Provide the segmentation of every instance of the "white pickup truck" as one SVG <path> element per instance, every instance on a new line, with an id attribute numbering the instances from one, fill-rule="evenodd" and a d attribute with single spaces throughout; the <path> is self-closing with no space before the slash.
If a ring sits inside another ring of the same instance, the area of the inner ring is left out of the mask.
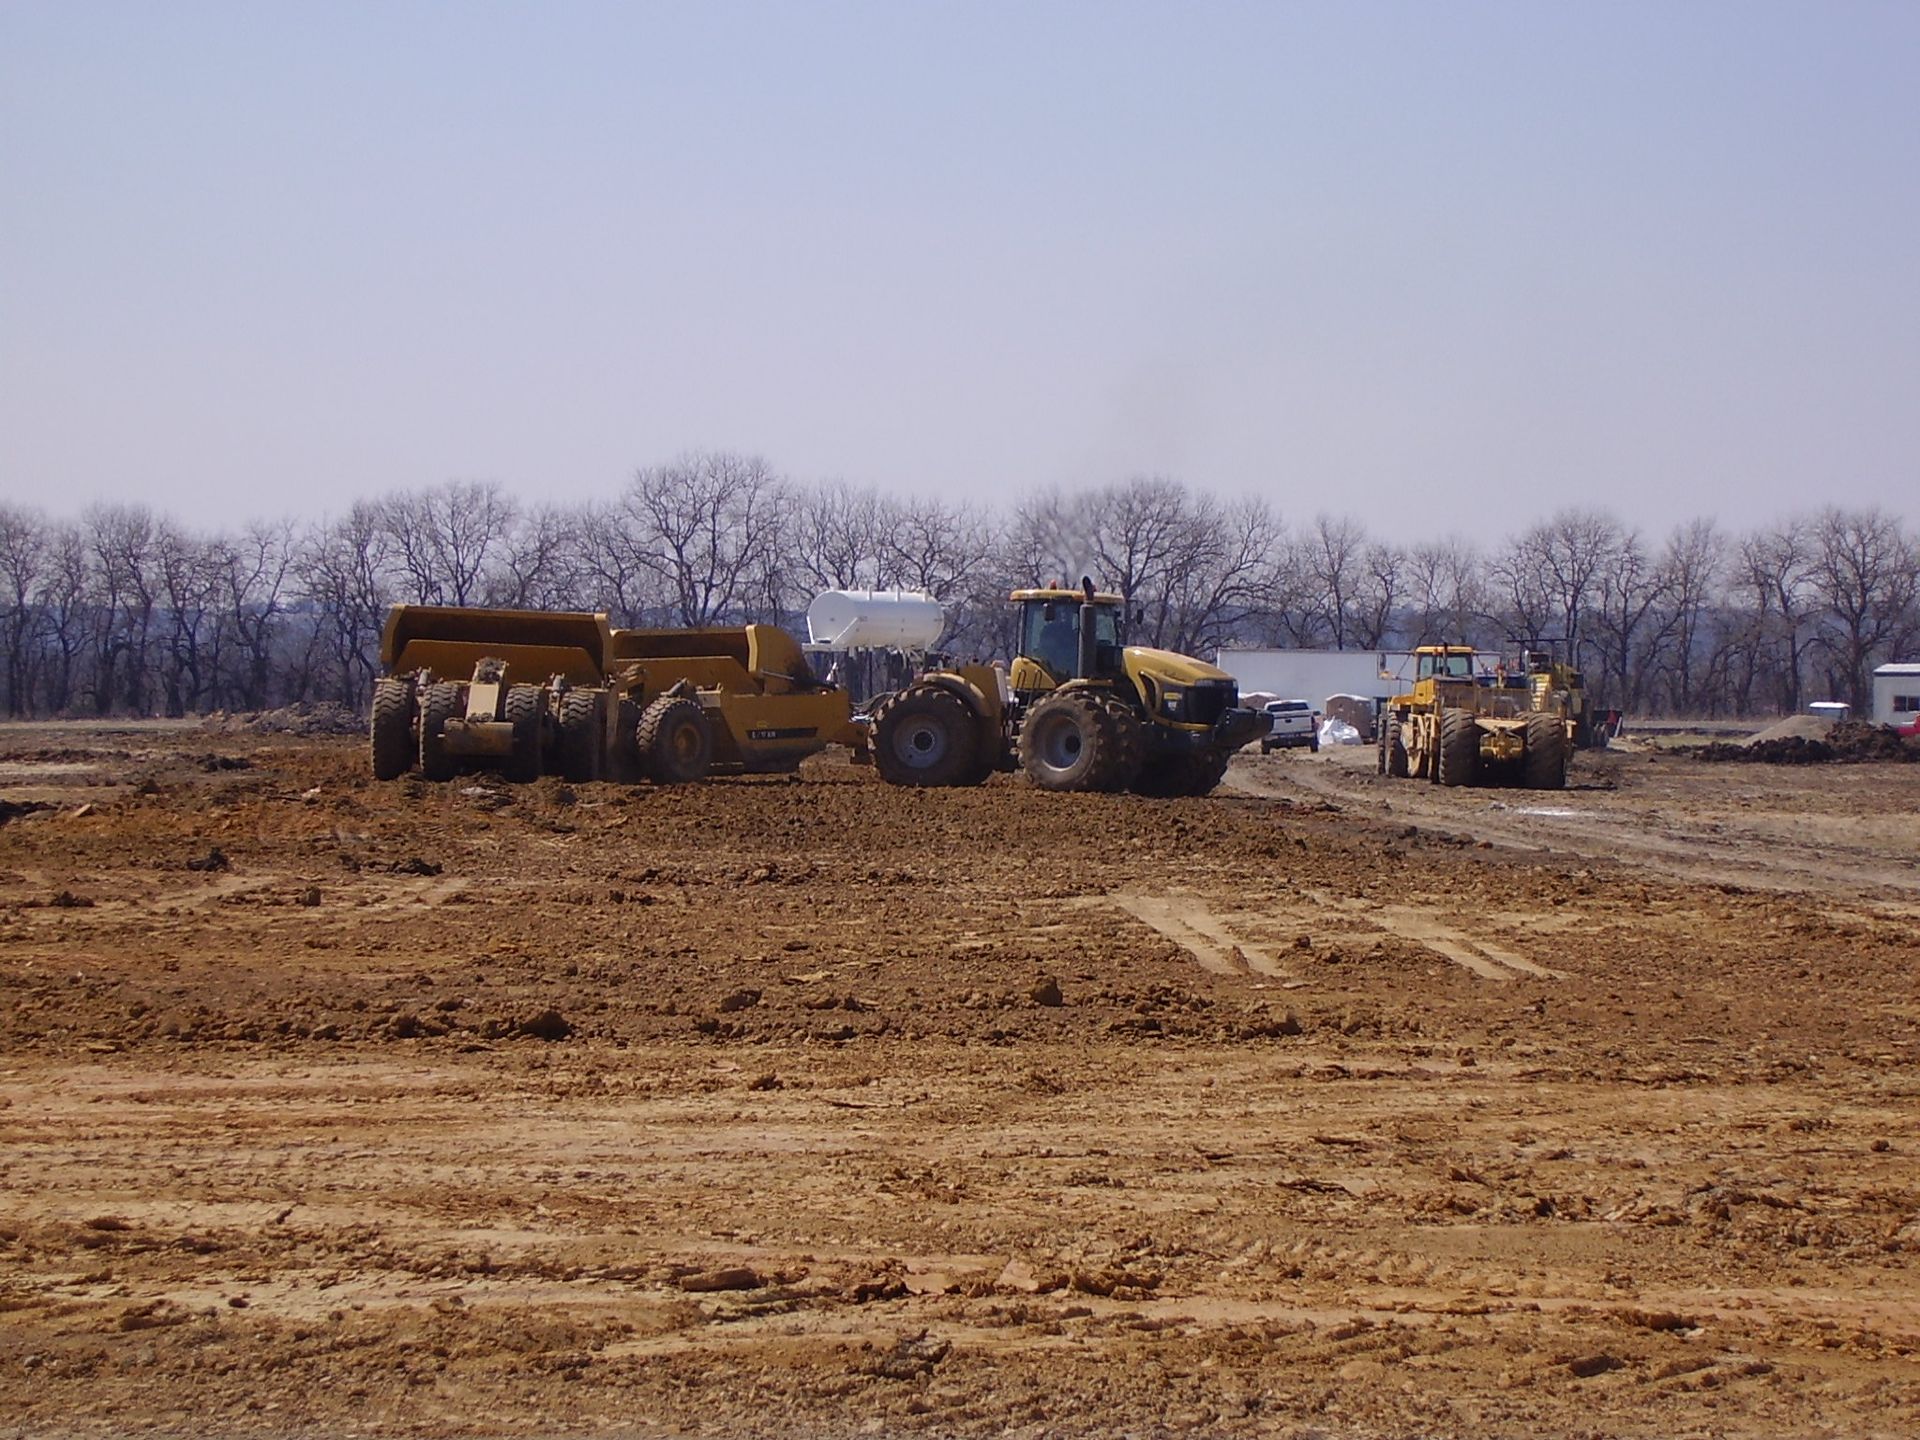
<path id="1" fill-rule="evenodd" d="M 1264 707 L 1270 718 L 1270 732 L 1260 740 L 1262 753 L 1270 753 L 1273 749 L 1305 746 L 1315 753 L 1319 748 L 1319 716 L 1306 700 L 1279 700 L 1270 702 Z"/>

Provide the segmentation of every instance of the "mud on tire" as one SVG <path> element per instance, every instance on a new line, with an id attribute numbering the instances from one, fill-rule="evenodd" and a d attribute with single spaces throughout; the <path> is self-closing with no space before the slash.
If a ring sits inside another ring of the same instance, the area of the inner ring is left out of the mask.
<path id="1" fill-rule="evenodd" d="M 893 785 L 920 787 L 947 787 L 982 783 L 992 768 L 990 757 L 981 757 L 975 718 L 960 698 L 941 686 L 915 685 L 884 699 L 873 711 L 873 761 L 882 778 Z"/>
<path id="2" fill-rule="evenodd" d="M 370 734 L 372 772 L 375 779 L 383 781 L 399 778 L 411 768 L 418 753 L 413 733 L 414 705 L 413 688 L 407 681 L 389 677 L 376 682 L 371 709 Z"/>
<path id="3" fill-rule="evenodd" d="M 646 707 L 636 729 L 636 746 L 645 776 L 658 784 L 690 783 L 705 778 L 712 760 L 712 734 L 704 712 L 697 702 L 687 697 L 660 697 Z"/>
<path id="4" fill-rule="evenodd" d="M 1380 721 L 1378 769 L 1380 773 L 1392 778 L 1407 778 L 1409 771 L 1409 759 L 1402 734 L 1399 716 L 1389 711 Z"/>
<path id="5" fill-rule="evenodd" d="M 1146 735 L 1143 722 L 1132 708 L 1115 695 L 1100 695 L 1100 702 L 1107 714 L 1113 730 L 1115 758 L 1110 776 L 1102 788 L 1115 792 L 1125 791 L 1131 786 L 1141 771 L 1146 758 Z"/>

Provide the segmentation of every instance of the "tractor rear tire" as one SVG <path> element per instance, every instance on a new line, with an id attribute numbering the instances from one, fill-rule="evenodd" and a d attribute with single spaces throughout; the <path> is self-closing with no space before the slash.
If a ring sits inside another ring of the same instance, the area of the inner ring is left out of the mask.
<path id="1" fill-rule="evenodd" d="M 1434 776 L 1441 786 L 1454 787 L 1472 784 L 1478 767 L 1479 753 L 1479 733 L 1472 711 L 1459 708 L 1448 708 L 1441 717 Z"/>
<path id="2" fill-rule="evenodd" d="M 563 695 L 560 706 L 557 741 L 557 764 L 562 777 L 572 783 L 590 783 L 601 779 L 603 768 L 603 722 L 605 697 L 601 692 L 574 688 Z"/>
<path id="3" fill-rule="evenodd" d="M 980 755 L 977 721 L 960 697 L 939 685 L 920 684 L 888 696 L 875 707 L 872 719 L 873 759 L 881 778 L 890 784 L 913 787 L 952 787 L 982 783 L 991 769 L 991 757 Z"/>
<path id="4" fill-rule="evenodd" d="M 1523 766 L 1525 788 L 1539 790 L 1557 790 L 1565 788 L 1567 775 L 1567 757 L 1565 733 L 1560 719 L 1550 714 L 1537 714 L 1528 716 Z"/>
<path id="5" fill-rule="evenodd" d="M 414 703 L 412 686 L 405 680 L 389 677 L 376 681 L 371 709 L 370 734 L 372 771 L 375 779 L 381 781 L 393 780 L 405 774 L 413 765 L 417 752 L 417 746 L 412 732 Z"/>
<path id="6" fill-rule="evenodd" d="M 456 759 L 445 748 L 444 726 L 462 711 L 462 689 L 454 683 L 441 682 L 429 685 L 421 699 L 418 744 L 421 773 L 428 781 L 443 782 L 452 779 L 457 769 Z"/>
<path id="7" fill-rule="evenodd" d="M 1086 690 L 1067 690 L 1053 693 L 1035 704 L 1023 723 L 1019 739 L 1019 758 L 1031 782 L 1049 791 L 1100 791 L 1109 789 L 1124 760 L 1125 747 L 1101 696 Z"/>
<path id="8" fill-rule="evenodd" d="M 697 701 L 684 697 L 659 697 L 644 710 L 636 730 L 636 745 L 646 776 L 658 785 L 692 783 L 705 778 L 710 767 L 713 747 L 712 733 L 704 711 Z"/>
<path id="9" fill-rule="evenodd" d="M 541 778 L 543 771 L 544 721 L 548 710 L 546 690 L 541 686 L 515 685 L 508 688 L 504 709 L 504 718 L 512 727 L 512 747 L 504 767 L 506 778 L 512 783 L 530 783 Z"/>
<path id="10" fill-rule="evenodd" d="M 1382 718 L 1379 740 L 1380 753 L 1379 760 L 1380 773 L 1392 778 L 1407 778 L 1409 774 L 1409 761 L 1398 714 L 1389 713 Z"/>

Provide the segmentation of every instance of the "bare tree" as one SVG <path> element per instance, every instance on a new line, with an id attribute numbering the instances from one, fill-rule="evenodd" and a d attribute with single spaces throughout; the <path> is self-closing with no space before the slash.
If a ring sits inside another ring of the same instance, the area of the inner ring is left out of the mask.
<path id="1" fill-rule="evenodd" d="M 765 567 L 767 547 L 775 543 L 784 502 L 783 487 L 763 459 L 724 452 L 691 454 L 671 464 L 638 471 L 620 502 L 641 545 L 639 559 L 662 578 L 677 623 L 691 627 L 706 627 L 743 606 L 751 578 Z"/>
<path id="2" fill-rule="evenodd" d="M 517 507 L 496 482 L 454 481 L 389 497 L 378 506 L 380 521 L 387 532 L 396 569 L 405 577 L 412 599 L 422 603 L 468 605 L 478 602 L 485 587 L 488 558 L 503 545 L 517 514 Z"/>
<path id="3" fill-rule="evenodd" d="M 1858 712 L 1867 709 L 1871 699 L 1870 660 L 1911 618 L 1916 596 L 1916 557 L 1914 544 L 1894 517 L 1876 508 L 1851 512 L 1829 507 L 1815 522 L 1812 583 L 1831 625 L 1821 644 L 1833 657 L 1848 700 Z"/>
<path id="4" fill-rule="evenodd" d="M 4 641 L 6 654 L 4 674 L 6 711 L 15 718 L 31 712 L 37 659 L 36 646 L 41 619 L 35 598 L 47 559 L 48 541 L 47 523 L 39 513 L 0 503 L 0 640 Z"/>
<path id="5" fill-rule="evenodd" d="M 1408 621 L 1404 636 L 1410 645 L 1445 643 L 1475 643 L 1482 616 L 1489 606 L 1485 560 L 1470 542 L 1451 536 L 1417 545 L 1407 553 Z"/>

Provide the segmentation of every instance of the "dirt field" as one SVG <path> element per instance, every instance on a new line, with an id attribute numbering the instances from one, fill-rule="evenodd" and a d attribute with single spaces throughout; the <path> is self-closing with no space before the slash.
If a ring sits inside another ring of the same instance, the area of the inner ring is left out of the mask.
<path id="1" fill-rule="evenodd" d="M 1001 776 L 979 791 L 906 793 L 827 756 L 798 776 L 672 790 L 371 782 L 360 743 L 145 727 L 6 727 L 0 747 L 0 1434 L 460 1434 L 1478 1436 L 1915 1435 L 1920 1413 L 1920 765 L 1774 768 L 1638 753 L 1579 758 L 1568 792 L 1448 791 L 1373 776 L 1370 751 L 1242 756 L 1221 793 L 1202 801 L 1043 795 Z"/>

